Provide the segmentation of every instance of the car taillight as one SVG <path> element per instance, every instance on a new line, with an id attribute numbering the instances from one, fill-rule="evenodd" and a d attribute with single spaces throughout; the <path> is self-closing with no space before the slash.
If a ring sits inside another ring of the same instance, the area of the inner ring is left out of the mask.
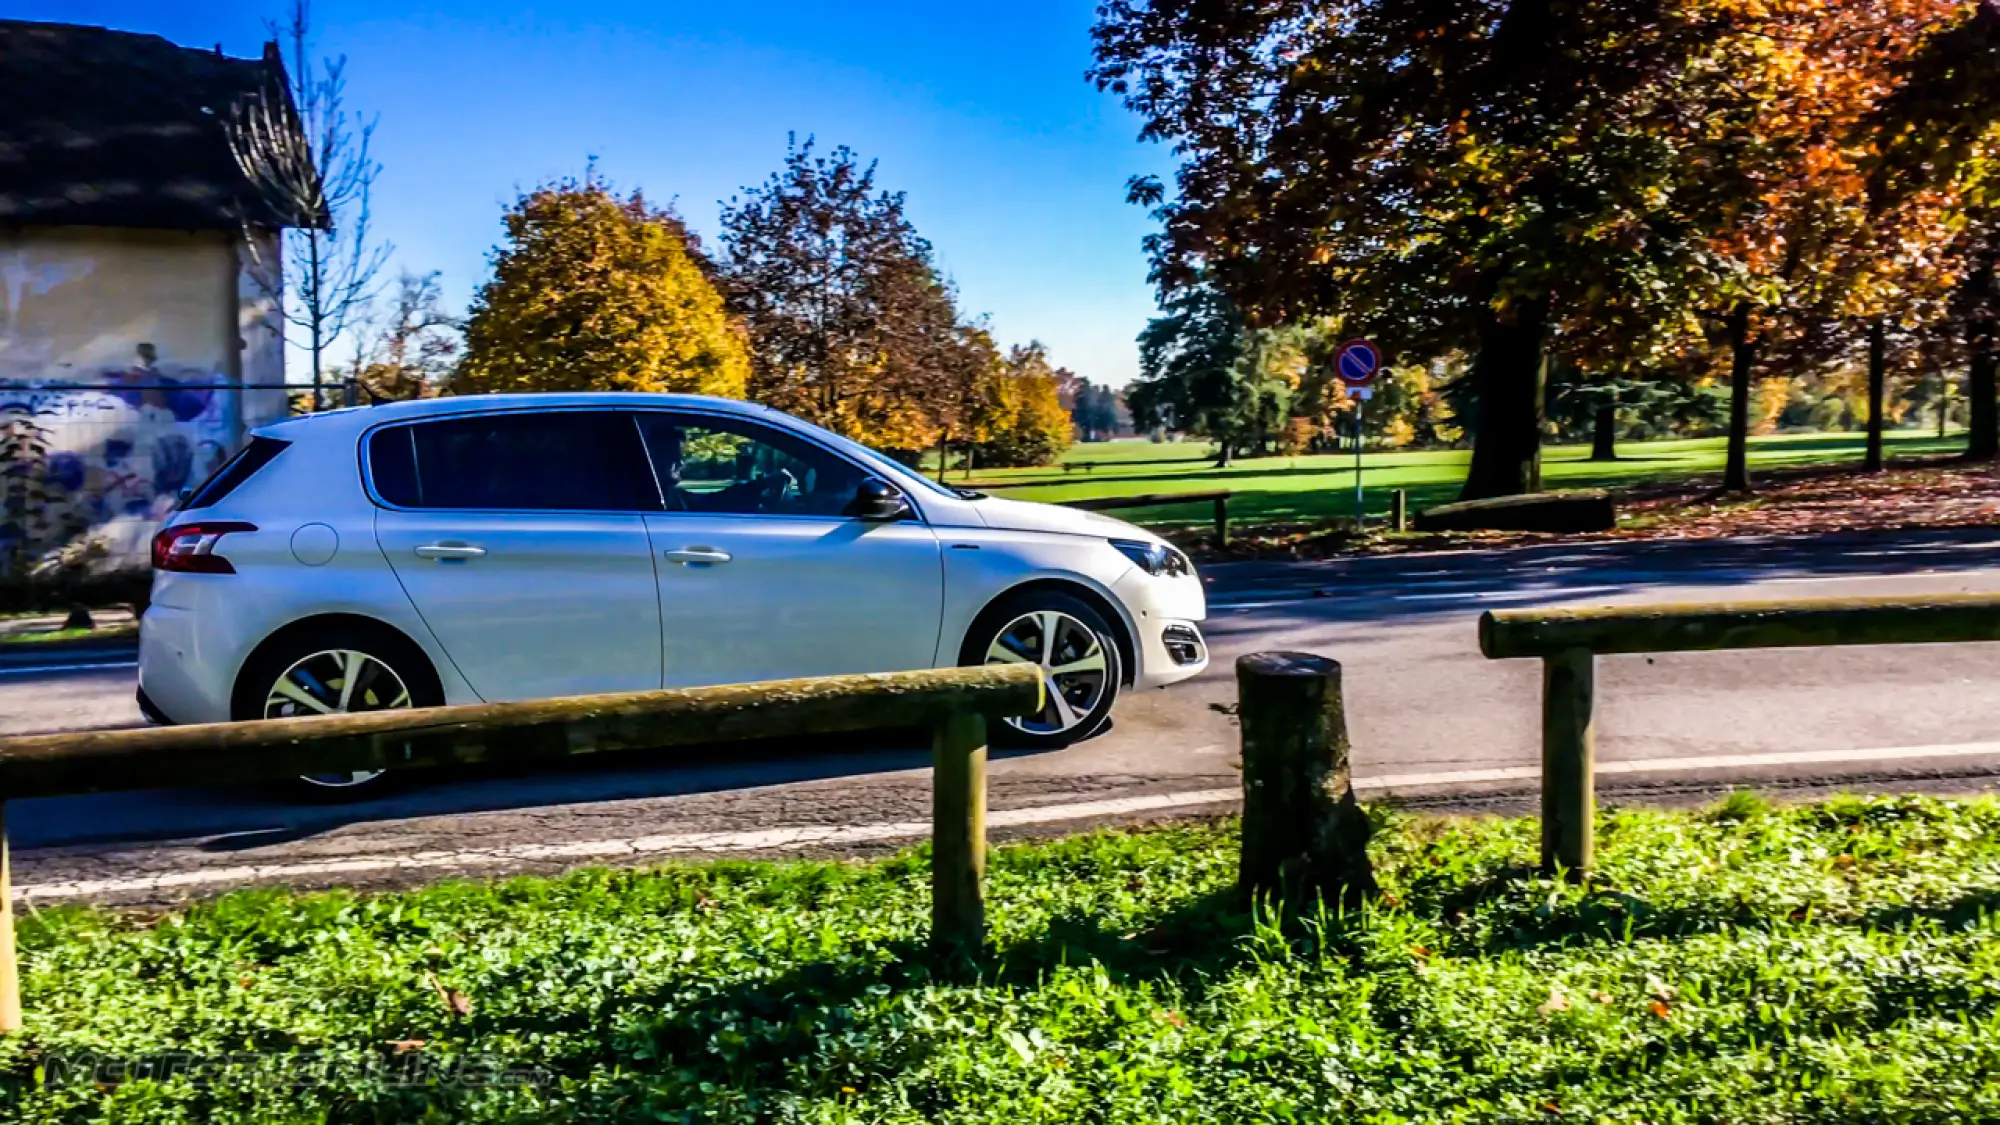
<path id="1" fill-rule="evenodd" d="M 256 526 L 245 522 L 197 522 L 164 528 L 154 536 L 152 544 L 152 567 L 160 571 L 190 573 L 233 574 L 235 569 L 228 559 L 214 552 L 223 536 L 233 533 L 257 531 Z"/>

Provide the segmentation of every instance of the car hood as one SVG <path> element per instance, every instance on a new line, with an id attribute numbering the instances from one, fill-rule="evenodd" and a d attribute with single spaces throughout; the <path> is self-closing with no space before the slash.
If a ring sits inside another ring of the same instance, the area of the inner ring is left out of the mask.
<path id="1" fill-rule="evenodd" d="M 1001 530 L 1028 531 L 1157 542 L 1166 542 L 1155 534 L 1135 525 L 1101 514 L 1058 505 L 1005 499 L 989 496 L 974 502 L 973 508 L 990 528 Z"/>

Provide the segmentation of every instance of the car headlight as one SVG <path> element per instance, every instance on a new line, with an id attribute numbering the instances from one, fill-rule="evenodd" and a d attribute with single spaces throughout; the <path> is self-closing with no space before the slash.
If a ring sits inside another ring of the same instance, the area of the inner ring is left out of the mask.
<path id="1" fill-rule="evenodd" d="M 1135 564 L 1154 576 L 1177 576 L 1191 574 L 1191 567 L 1186 557 L 1178 551 L 1167 545 L 1137 541 L 1113 539 L 1110 544 Z"/>

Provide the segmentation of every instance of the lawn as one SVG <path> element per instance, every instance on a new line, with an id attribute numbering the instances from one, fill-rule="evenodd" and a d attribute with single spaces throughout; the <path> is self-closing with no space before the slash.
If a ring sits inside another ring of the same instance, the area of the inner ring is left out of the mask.
<path id="1" fill-rule="evenodd" d="M 2000 1117 L 2000 803 L 1852 798 L 1779 810 L 1742 795 L 1704 813 L 1614 811 L 1602 822 L 1602 875 L 1585 888 L 1534 876 L 1535 822 L 1384 815 L 1375 855 L 1386 894 L 1380 905 L 1339 917 L 1313 912 L 1282 925 L 1240 913 L 1231 892 L 1235 837 L 1229 824 L 1088 836 L 998 849 L 990 869 L 994 948 L 977 959 L 932 959 L 916 943 L 927 909 L 921 853 L 868 863 L 733 863 L 459 885 L 377 896 L 250 891 L 151 919 L 66 908 L 22 915 L 28 1033 L 0 1045 L 0 1115 L 11 1121 L 277 1122 L 281 1121 L 1202 1122 L 1271 1121 L 1946 1122 Z M 129 1058 L 176 1050 L 314 1061 L 324 1085 L 167 1078 L 97 1086 L 62 1068 L 91 1052 Z M 387 1068 L 423 1064 L 466 1073 L 488 1079 L 434 1087 L 395 1086 Z"/>
<path id="2" fill-rule="evenodd" d="M 974 485 L 1014 499 L 1061 502 L 1090 498 L 1227 489 L 1233 492 L 1229 510 L 1234 525 L 1305 523 L 1352 515 L 1354 474 L 1352 455 L 1240 458 L 1228 469 L 1215 469 L 1210 445 L 1205 442 L 1155 443 L 1135 440 L 1076 445 L 1063 458 L 1071 467 L 976 471 Z M 1622 444 L 1617 462 L 1590 462 L 1588 445 L 1554 445 L 1544 450 L 1544 481 L 1549 488 L 1616 487 L 1721 473 L 1725 452 L 1724 438 Z M 1378 517 L 1388 512 L 1390 489 L 1407 489 L 1412 511 L 1455 499 L 1470 455 L 1466 449 L 1375 453 L 1363 457 L 1363 480 L 1369 512 Z M 1780 434 L 1752 440 L 1750 455 L 1753 469 L 1859 461 L 1866 441 L 1862 434 Z M 1206 504 L 1120 510 L 1119 517 L 1155 527 L 1201 526 L 1210 518 Z M 1964 438 L 1907 431 L 1887 435 L 1891 457 L 1961 452 Z"/>

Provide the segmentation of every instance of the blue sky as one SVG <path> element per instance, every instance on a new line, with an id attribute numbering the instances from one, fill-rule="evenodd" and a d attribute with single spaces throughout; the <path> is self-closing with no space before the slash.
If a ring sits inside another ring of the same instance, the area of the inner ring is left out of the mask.
<path id="1" fill-rule="evenodd" d="M 1150 222 L 1122 199 L 1127 176 L 1170 169 L 1169 153 L 1136 141 L 1137 120 L 1085 81 L 1093 0 L 846 0 L 613 1 L 588 5 L 533 5 L 513 0 L 317 0 L 314 9 L 325 51 L 349 56 L 351 103 L 379 112 L 377 224 L 410 269 L 441 269 L 451 300 L 461 303 L 484 275 L 503 207 L 523 188 L 581 171 L 590 157 L 614 183 L 672 201 L 706 239 L 716 234 L 719 201 L 764 178 L 781 163 L 788 131 L 817 135 L 824 148 L 843 143 L 880 162 L 880 183 L 909 194 L 909 212 L 973 313 L 987 313 L 1003 342 L 1045 341 L 1055 361 L 1099 382 L 1123 383 L 1137 371 L 1134 338 L 1154 309 L 1140 242 Z M 163 35 L 178 42 L 252 56 L 282 1 L 13 0 L 8 17 L 90 23 Z"/>

